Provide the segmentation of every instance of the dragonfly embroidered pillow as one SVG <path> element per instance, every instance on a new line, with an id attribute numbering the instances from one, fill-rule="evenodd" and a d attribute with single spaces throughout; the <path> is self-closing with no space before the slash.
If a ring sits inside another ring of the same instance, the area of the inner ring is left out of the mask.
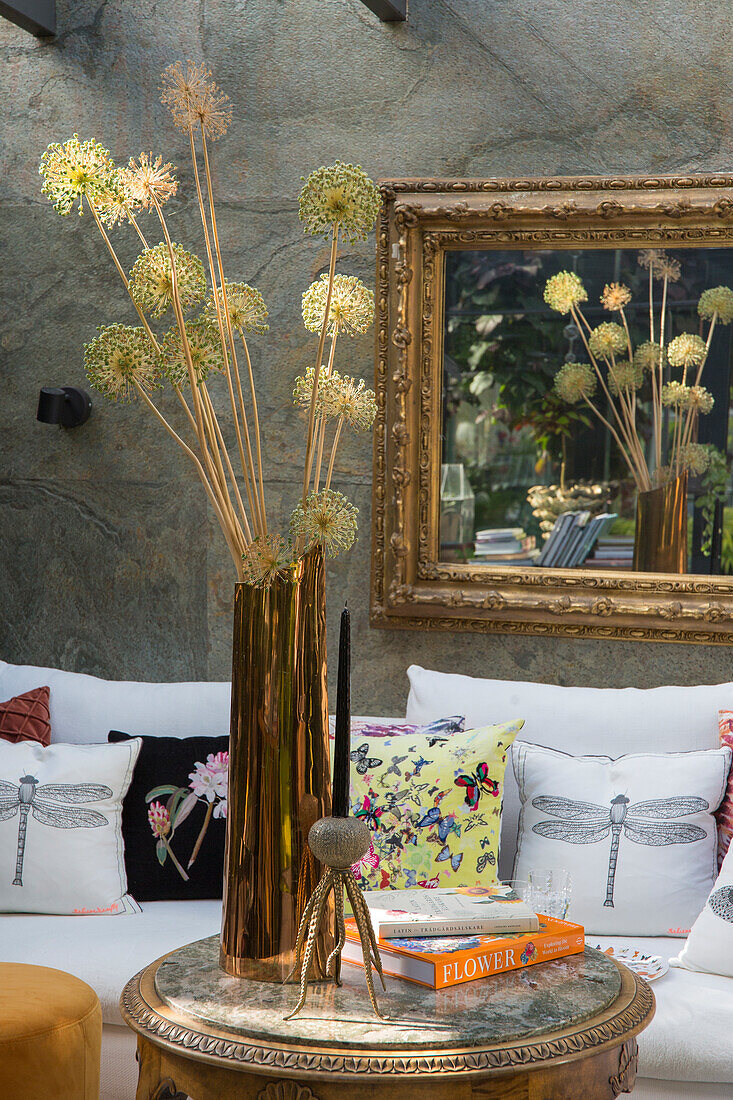
<path id="1" fill-rule="evenodd" d="M 355 871 L 363 889 L 468 886 L 496 881 L 504 773 L 509 750 L 524 722 L 520 720 L 447 735 L 441 730 L 421 734 L 401 733 L 393 737 L 375 736 L 351 737 L 351 812 L 367 822 L 372 834 L 372 846 Z"/>
<path id="2" fill-rule="evenodd" d="M 121 824 L 122 801 L 130 783 L 140 748 L 139 738 L 119 745 L 98 744 L 86 745 L 57 744 L 46 747 L 30 741 L 13 744 L 0 740 L 0 911 L 86 915 L 91 914 L 118 914 L 138 909 L 128 895 Z"/>
<path id="3" fill-rule="evenodd" d="M 703 907 L 717 875 L 715 811 L 723 798 L 731 757 L 730 748 L 682 753 L 625 755 L 616 759 L 600 756 L 575 757 L 547 748 L 520 742 L 511 752 L 521 800 L 520 829 L 513 876 L 522 880 L 532 868 L 564 867 L 571 875 L 572 895 L 568 916 L 594 934 L 657 936 L 686 935 Z"/>

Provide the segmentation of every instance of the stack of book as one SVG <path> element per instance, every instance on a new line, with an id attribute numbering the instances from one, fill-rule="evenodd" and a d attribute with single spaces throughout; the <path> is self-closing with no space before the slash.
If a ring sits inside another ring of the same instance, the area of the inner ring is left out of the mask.
<path id="1" fill-rule="evenodd" d="M 588 559 L 587 564 L 597 567 L 631 569 L 633 568 L 634 536 L 611 536 L 597 540 L 593 555 Z"/>
<path id="2" fill-rule="evenodd" d="M 572 922 L 536 915 L 506 887 L 497 886 L 490 888 L 471 888 L 395 891 L 388 894 L 392 909 L 385 909 L 386 890 L 364 893 L 378 939 L 384 973 L 436 989 L 447 987 L 584 951 L 584 929 Z M 346 942 L 342 954 L 343 960 L 364 966 L 360 938 L 354 919 L 346 920 Z"/>
<path id="3" fill-rule="evenodd" d="M 562 513 L 556 521 L 537 560 L 537 566 L 572 568 L 585 564 L 598 540 L 617 518 L 617 513 L 604 513 L 595 517 L 588 511 L 575 511 Z"/>
<path id="4" fill-rule="evenodd" d="M 483 562 L 501 565 L 533 564 L 539 555 L 534 536 L 528 536 L 522 527 L 487 529 L 476 532 L 474 548 L 475 557 Z"/>

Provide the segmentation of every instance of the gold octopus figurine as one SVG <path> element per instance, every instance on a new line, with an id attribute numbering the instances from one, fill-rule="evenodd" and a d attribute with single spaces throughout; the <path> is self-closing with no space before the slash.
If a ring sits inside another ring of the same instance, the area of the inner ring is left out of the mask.
<path id="1" fill-rule="evenodd" d="M 341 953 L 346 941 L 343 893 L 345 889 L 351 905 L 361 941 L 367 987 L 374 1012 L 382 1020 L 390 1019 L 378 1008 L 372 974 L 372 964 L 386 989 L 377 942 L 368 909 L 351 868 L 369 849 L 371 838 L 367 823 L 352 817 L 324 817 L 314 823 L 309 832 L 308 844 L 315 858 L 326 868 L 303 913 L 299 926 L 295 948 L 295 963 L 285 982 L 294 976 L 300 964 L 300 996 L 295 1008 L 285 1019 L 292 1019 L 304 1006 L 318 931 L 325 912 L 330 890 L 334 892 L 337 935 L 337 942 L 326 963 L 326 972 L 331 974 L 337 985 L 341 985 Z"/>

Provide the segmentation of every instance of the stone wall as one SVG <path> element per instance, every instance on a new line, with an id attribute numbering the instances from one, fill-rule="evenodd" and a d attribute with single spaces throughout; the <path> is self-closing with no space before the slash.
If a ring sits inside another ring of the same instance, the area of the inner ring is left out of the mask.
<path id="1" fill-rule="evenodd" d="M 34 421 L 38 388 L 45 384 L 83 384 L 82 347 L 100 323 L 134 318 L 89 217 L 57 217 L 41 194 L 37 163 L 46 144 L 72 135 L 96 136 L 120 159 L 150 149 L 181 166 L 181 190 L 170 211 L 176 238 L 201 248 L 186 142 L 158 102 L 159 72 L 174 59 L 205 59 L 235 104 L 235 124 L 214 150 L 221 228 L 228 272 L 260 287 L 271 310 L 271 332 L 255 341 L 255 367 L 261 388 L 270 507 L 282 519 L 294 501 L 303 430 L 289 404 L 292 381 L 315 353 L 300 317 L 300 293 L 325 268 L 327 250 L 301 233 L 296 202 L 301 173 L 338 158 L 360 162 L 372 176 L 672 172 L 731 169 L 731 53 L 719 48 L 719 5 L 709 0 L 660 0 L 652 6 L 555 0 L 412 0 L 408 24 L 384 25 L 356 0 L 57 0 L 59 34 L 53 41 L 39 41 L 0 19 L 3 105 L 0 157 L 1 353 L 3 385 L 0 406 L 0 658 L 56 666 L 117 678 L 163 679 L 228 677 L 232 573 L 195 476 L 143 407 L 112 405 L 98 397 L 89 424 L 70 433 Z M 730 680 L 728 648 L 380 631 L 368 627 L 370 445 L 352 438 L 342 451 L 336 481 L 361 508 L 361 539 L 353 553 L 329 567 L 330 636 L 335 646 L 337 613 L 345 597 L 354 613 L 354 706 L 361 712 L 401 713 L 406 695 L 405 668 L 411 663 L 498 677 L 613 686 Z M 373 281 L 374 240 L 343 255 L 339 268 Z M 371 378 L 373 341 L 365 337 L 350 344 L 341 365 Z M 132 265 L 136 242 L 118 232 L 121 256 Z M 177 415 L 169 396 L 162 398 L 165 412 Z"/>

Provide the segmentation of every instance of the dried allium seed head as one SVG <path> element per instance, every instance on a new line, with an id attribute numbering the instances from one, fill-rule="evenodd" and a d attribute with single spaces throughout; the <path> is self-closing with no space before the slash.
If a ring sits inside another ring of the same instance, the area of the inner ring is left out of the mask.
<path id="1" fill-rule="evenodd" d="M 638 265 L 652 271 L 653 277 L 661 280 L 666 278 L 670 282 L 677 282 L 681 275 L 681 265 L 676 259 L 669 257 L 664 249 L 645 249 L 638 253 Z"/>
<path id="2" fill-rule="evenodd" d="M 315 373 L 314 367 L 308 367 L 305 376 L 298 376 L 295 381 L 293 393 L 294 404 L 298 407 L 309 408 L 311 403 Z M 329 388 L 335 380 L 340 379 L 338 372 L 334 370 L 329 378 L 327 371 L 327 367 L 324 363 L 319 373 L 318 392 L 316 403 L 316 412 L 324 413 L 324 404 L 327 400 L 327 395 Z"/>
<path id="3" fill-rule="evenodd" d="M 119 222 L 131 220 L 139 207 L 125 191 L 122 170 L 116 170 L 109 187 L 99 194 L 95 202 L 95 210 L 101 221 L 109 228 L 114 228 Z"/>
<path id="4" fill-rule="evenodd" d="M 552 309 L 562 314 L 568 314 L 574 306 L 588 299 L 587 291 L 578 275 L 569 271 L 561 271 L 547 280 L 544 292 L 544 300 Z"/>
<path id="5" fill-rule="evenodd" d="M 200 317 L 185 324 L 186 335 L 194 376 L 198 384 L 205 381 L 211 372 L 223 372 L 224 366 L 219 328 L 206 317 Z M 164 375 L 171 384 L 179 387 L 190 382 L 187 360 L 180 331 L 176 324 L 166 335 L 162 349 L 162 370 Z"/>
<path id="6" fill-rule="evenodd" d="M 279 535 L 257 536 L 249 545 L 243 555 L 243 573 L 244 581 L 253 587 L 269 588 L 278 575 L 282 574 L 293 564 L 294 553 L 292 544 Z"/>
<path id="7" fill-rule="evenodd" d="M 646 341 L 637 348 L 634 354 L 634 363 L 644 371 L 651 371 L 659 366 L 660 362 L 660 348 L 658 344 Z"/>
<path id="8" fill-rule="evenodd" d="M 268 311 L 261 293 L 256 289 L 243 282 L 231 283 L 225 280 L 226 296 L 229 316 L 232 327 L 235 331 L 258 333 L 268 332 L 269 326 L 266 322 Z M 204 314 L 215 323 L 217 323 L 217 313 L 216 304 L 212 294 L 207 301 Z M 222 320 L 224 317 L 222 293 L 217 289 Z"/>
<path id="9" fill-rule="evenodd" d="M 173 301 L 173 275 L 168 247 L 164 242 L 145 250 L 137 259 L 130 274 L 129 291 L 136 304 L 154 317 L 161 317 Z M 206 288 L 206 279 L 203 265 L 200 259 L 177 244 L 173 244 L 178 295 L 183 309 L 187 309 L 203 299 Z"/>
<path id="10" fill-rule="evenodd" d="M 714 315 L 721 324 L 729 324 L 733 319 L 733 290 L 725 286 L 718 286 L 704 291 L 699 299 L 698 312 L 702 319 L 711 319 Z"/>
<path id="11" fill-rule="evenodd" d="M 623 360 L 616 363 L 613 368 L 609 369 L 608 380 L 608 388 L 612 394 L 618 395 L 619 391 L 628 392 L 636 392 L 643 383 L 643 371 L 636 361 Z"/>
<path id="12" fill-rule="evenodd" d="M 85 345 L 84 354 L 85 371 L 92 386 L 107 398 L 124 402 L 133 400 L 136 395 L 136 383 L 146 394 L 157 386 L 160 373 L 159 358 L 144 328 L 113 324 L 99 327 L 99 335 Z"/>
<path id="13" fill-rule="evenodd" d="M 707 355 L 706 343 L 698 335 L 684 333 L 670 341 L 667 351 L 668 360 L 671 366 L 679 368 L 687 368 L 703 364 Z"/>
<path id="14" fill-rule="evenodd" d="M 623 327 L 613 322 L 603 322 L 591 331 L 588 341 L 590 351 L 593 356 L 604 358 L 608 358 L 624 350 L 627 345 L 627 338 Z"/>
<path id="15" fill-rule="evenodd" d="M 665 384 L 662 388 L 661 396 L 662 404 L 669 407 L 687 407 L 689 387 L 680 382 L 674 381 Z"/>
<path id="16" fill-rule="evenodd" d="M 698 413 L 704 415 L 709 414 L 712 410 L 714 406 L 714 399 L 711 393 L 704 386 L 696 385 L 689 388 L 685 407 Z"/>
<path id="17" fill-rule="evenodd" d="M 621 311 L 630 301 L 632 296 L 631 291 L 627 286 L 619 283 L 610 283 L 605 286 L 602 294 L 600 300 L 604 308 L 609 311 Z"/>
<path id="18" fill-rule="evenodd" d="M 711 459 L 710 453 L 706 445 L 697 443 L 688 443 L 681 451 L 680 455 L 682 463 L 693 475 L 698 476 L 702 474 L 708 469 Z"/>
<path id="19" fill-rule="evenodd" d="M 597 379 L 593 369 L 589 364 L 572 362 L 564 365 L 555 376 L 554 389 L 559 397 L 568 404 L 575 404 L 584 399 L 592 397 L 596 389 Z"/>
<path id="20" fill-rule="evenodd" d="M 146 209 L 157 204 L 162 206 L 177 192 L 178 184 L 172 173 L 175 169 L 170 163 L 163 164 L 161 155 L 153 159 L 153 154 L 140 153 L 137 163 L 134 158 L 130 158 L 127 168 L 121 170 L 121 178 L 126 193 L 132 203 Z"/>
<path id="21" fill-rule="evenodd" d="M 351 547 L 356 537 L 358 509 L 353 505 L 339 492 L 329 489 L 308 493 L 305 503 L 301 502 L 292 513 L 290 521 L 291 535 L 294 541 L 302 538 L 308 548 L 318 542 L 329 556 L 335 556 Z"/>
<path id="22" fill-rule="evenodd" d="M 380 192 L 361 167 L 337 161 L 334 165 L 317 169 L 306 178 L 299 197 L 299 216 L 304 225 L 304 231 L 309 234 L 330 236 L 336 228 L 352 243 L 365 239 L 373 228 L 381 205 Z"/>
<path id="23" fill-rule="evenodd" d="M 365 380 L 357 380 L 334 372 L 325 382 L 316 407 L 329 418 L 341 418 L 357 431 L 369 429 L 372 425 L 377 411 L 377 406 L 374 391 L 366 388 Z"/>
<path id="24" fill-rule="evenodd" d="M 356 276 L 336 275 L 334 279 L 329 311 L 327 334 L 332 335 L 336 332 L 353 335 L 366 332 L 374 318 L 374 294 Z M 302 299 L 303 320 L 307 329 L 312 332 L 320 332 L 323 325 L 329 280 L 325 273 L 304 292 Z"/>
<path id="25" fill-rule="evenodd" d="M 162 73 L 161 102 L 170 110 L 177 128 L 187 131 L 199 126 L 206 137 L 216 140 L 226 132 L 232 118 L 232 107 L 228 98 L 214 82 L 210 70 L 202 64 L 195 64 L 189 60 L 184 67 L 181 61 L 169 66 Z"/>
<path id="26" fill-rule="evenodd" d="M 41 159 L 38 171 L 43 178 L 42 193 L 48 197 L 58 214 L 67 215 L 78 199 L 80 213 L 82 213 L 82 198 L 86 195 L 90 202 L 94 204 L 103 199 L 117 184 L 116 169 L 108 151 L 93 139 L 81 142 L 75 133 L 72 138 L 62 144 L 55 143 L 48 146 Z"/>

